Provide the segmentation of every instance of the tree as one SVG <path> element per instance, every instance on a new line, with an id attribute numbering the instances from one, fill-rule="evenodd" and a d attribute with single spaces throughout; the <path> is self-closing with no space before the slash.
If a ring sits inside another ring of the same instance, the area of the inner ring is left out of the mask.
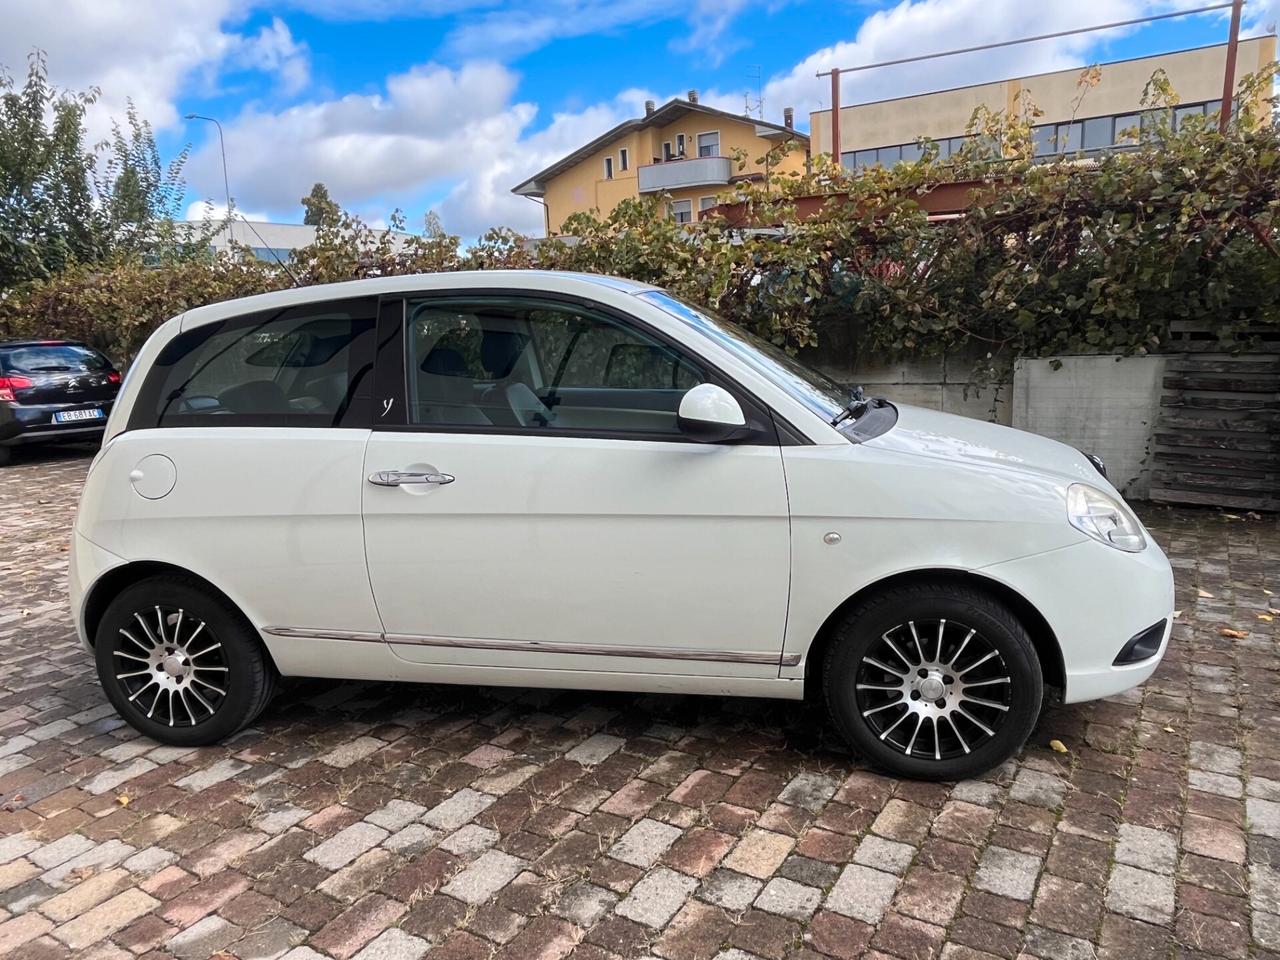
<path id="1" fill-rule="evenodd" d="M 85 147 L 83 119 L 86 108 L 97 99 L 97 89 L 82 93 L 57 91 L 49 85 L 44 55 L 38 51 L 31 55 L 26 81 L 19 89 L 10 75 L 0 71 L 0 289 L 28 279 L 47 277 L 74 262 L 96 259 L 101 253 L 96 230 L 98 216 L 90 184 L 94 153 Z"/>
<path id="2" fill-rule="evenodd" d="M 85 112 L 99 97 L 96 87 L 84 92 L 60 91 L 49 85 L 45 55 L 37 50 L 30 56 L 26 80 L 19 89 L 12 77 L 0 70 L 0 289 L 51 276 L 76 264 L 94 263 L 127 254 L 157 251 L 187 255 L 208 245 L 195 238 L 177 237 L 173 225 L 186 188 L 180 175 L 190 148 L 183 148 L 167 166 L 161 162 L 152 129 L 129 101 L 125 129 L 115 122 L 110 140 L 91 148 L 86 145 Z"/>
<path id="3" fill-rule="evenodd" d="M 340 207 L 331 197 L 325 185 L 321 182 L 315 182 L 309 194 L 300 200 L 305 210 L 303 224 L 319 227 L 324 226 L 331 226 L 336 223 L 340 216 Z"/>

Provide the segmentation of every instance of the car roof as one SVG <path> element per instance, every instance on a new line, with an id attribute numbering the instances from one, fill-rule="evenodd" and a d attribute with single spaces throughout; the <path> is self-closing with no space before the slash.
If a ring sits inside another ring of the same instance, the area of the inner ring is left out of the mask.
<path id="1" fill-rule="evenodd" d="M 75 340 L 51 338 L 41 339 L 22 339 L 0 340 L 0 349 L 9 348 L 39 346 L 87 346 L 83 341 Z"/>
<path id="2" fill-rule="evenodd" d="M 284 308 L 329 300 L 421 291 L 455 290 L 462 292 L 481 290 L 521 289 L 578 294 L 584 296 L 598 295 L 602 289 L 627 294 L 636 294 L 657 288 L 652 285 L 612 276 L 549 270 L 480 270 L 401 275 L 299 287 L 201 306 L 182 314 L 181 329 L 185 330 L 246 312 Z"/>

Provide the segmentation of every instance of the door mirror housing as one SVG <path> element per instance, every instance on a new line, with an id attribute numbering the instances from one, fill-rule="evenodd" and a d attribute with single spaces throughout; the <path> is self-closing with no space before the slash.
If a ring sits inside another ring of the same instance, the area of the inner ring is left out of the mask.
<path id="1" fill-rule="evenodd" d="M 676 422 L 683 433 L 700 442 L 722 442 L 741 434 L 746 428 L 746 418 L 738 401 L 725 389 L 712 383 L 702 383 L 688 390 L 680 400 Z"/>

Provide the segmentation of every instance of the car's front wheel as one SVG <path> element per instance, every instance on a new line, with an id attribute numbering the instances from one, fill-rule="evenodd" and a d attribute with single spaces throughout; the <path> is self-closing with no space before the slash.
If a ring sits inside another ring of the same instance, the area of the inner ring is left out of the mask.
<path id="1" fill-rule="evenodd" d="M 193 578 L 159 575 L 126 587 L 109 605 L 96 630 L 95 652 L 98 675 L 106 694 L 121 716 L 140 732 L 162 743 L 181 746 L 201 746 L 218 742 L 249 724 L 266 706 L 274 688 L 274 670 L 253 630 L 234 605 Z"/>
<path id="2" fill-rule="evenodd" d="M 1010 610 L 985 593 L 959 584 L 943 582 L 901 585 L 860 602 L 836 627 L 823 672 L 825 696 L 835 723 L 853 747 L 877 765 L 899 776 L 933 780 L 956 780 L 980 775 L 1013 755 L 1024 744 L 1038 718 L 1043 695 L 1043 682 L 1039 662 L 1027 631 Z"/>

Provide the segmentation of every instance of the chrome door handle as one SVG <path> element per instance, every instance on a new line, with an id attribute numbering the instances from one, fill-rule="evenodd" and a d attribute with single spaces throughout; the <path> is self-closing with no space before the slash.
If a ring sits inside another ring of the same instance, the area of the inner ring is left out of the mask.
<path id="1" fill-rule="evenodd" d="M 383 470 L 369 475 L 368 482 L 376 485 L 393 487 L 408 484 L 431 484 L 444 485 L 454 482 L 455 477 L 448 474 L 424 472 L 413 472 L 393 470 Z"/>

